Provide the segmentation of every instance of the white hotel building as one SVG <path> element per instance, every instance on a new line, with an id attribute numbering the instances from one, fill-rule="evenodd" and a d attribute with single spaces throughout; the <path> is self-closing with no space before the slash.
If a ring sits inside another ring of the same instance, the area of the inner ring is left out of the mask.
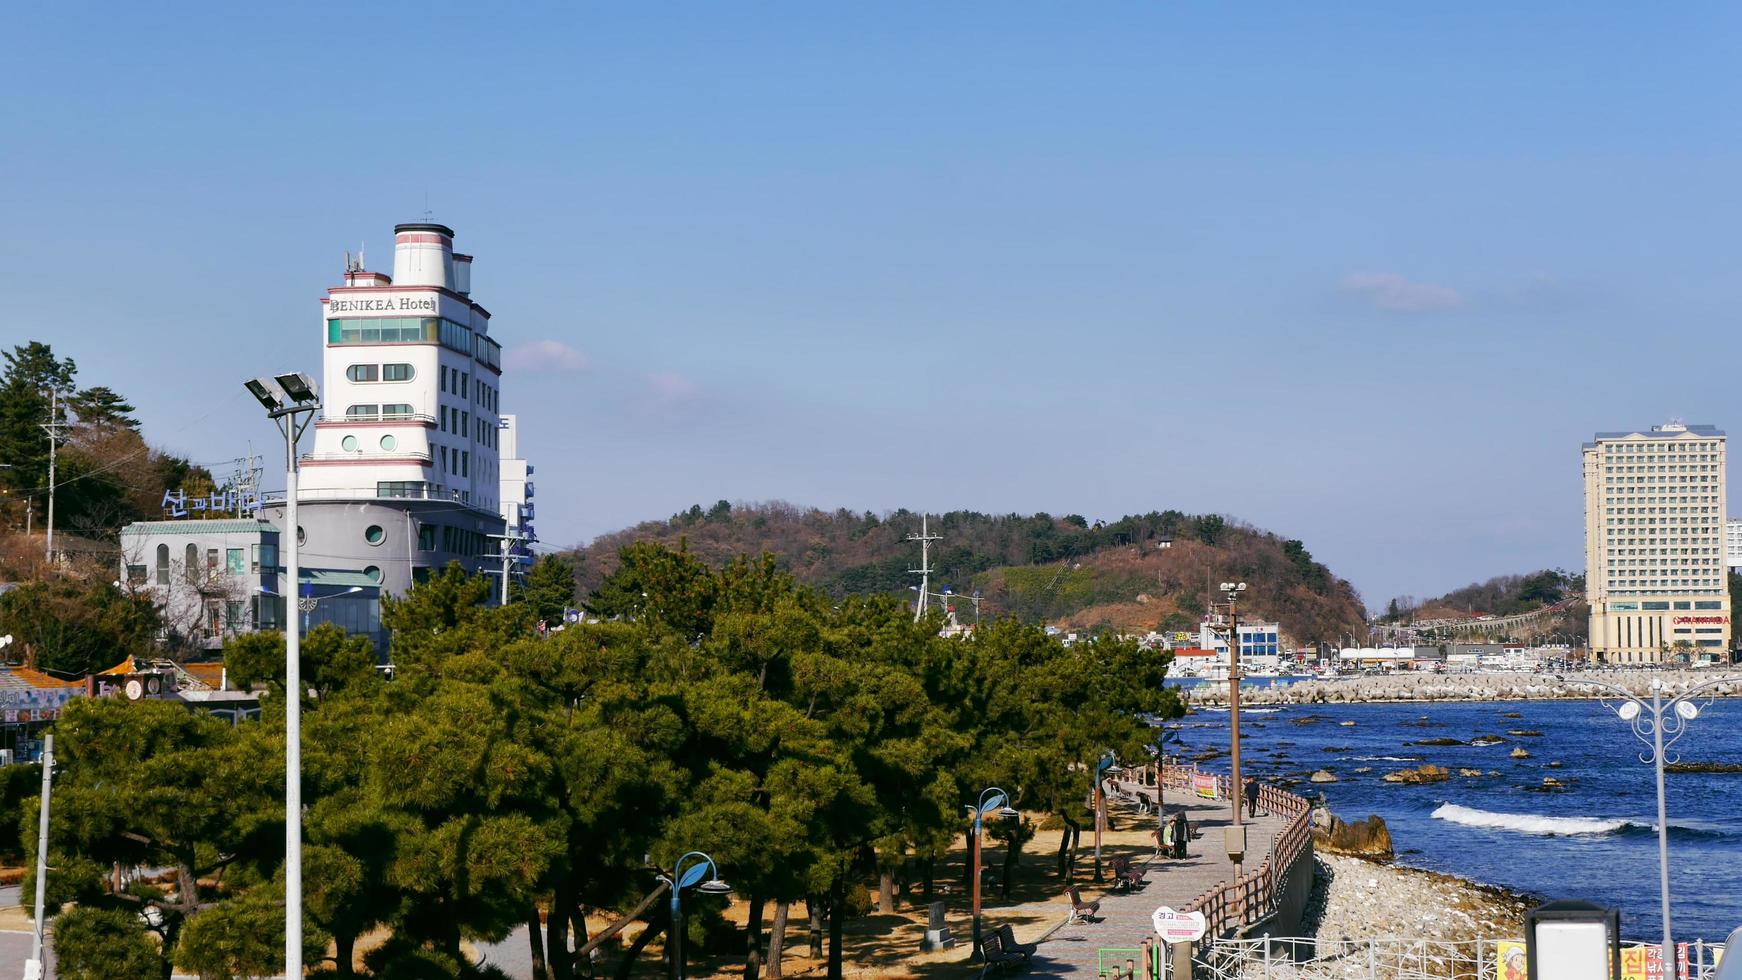
<path id="1" fill-rule="evenodd" d="M 1725 433 L 1711 426 L 1672 423 L 1644 430 L 1599 433 L 1583 449 L 1586 531 L 1586 576 L 1590 615 L 1590 647 L 1595 654 L 1609 663 L 1649 663 L 1680 659 L 1726 659 L 1731 632 L 1726 557 Z"/>
<path id="2" fill-rule="evenodd" d="M 490 313 L 471 296 L 471 256 L 453 252 L 453 231 L 437 223 L 396 225 L 393 275 L 368 271 L 355 261 L 321 301 L 321 412 L 300 462 L 298 537 L 302 577 L 298 594 L 319 599 L 310 622 L 334 621 L 380 640 L 379 596 L 406 592 L 412 583 L 456 560 L 469 571 L 501 570 L 504 545 L 527 557 L 534 534 L 532 466 L 516 456 L 516 417 L 502 413 L 500 344 L 490 335 Z M 151 574 L 153 556 L 183 553 L 186 521 L 154 521 L 133 525 L 128 572 L 156 590 L 159 579 L 179 581 L 166 570 Z M 283 611 L 227 603 L 242 622 L 223 621 L 220 634 L 281 624 Z M 262 516 L 282 530 L 284 500 L 267 495 Z M 275 568 L 250 571 L 270 577 Z"/>

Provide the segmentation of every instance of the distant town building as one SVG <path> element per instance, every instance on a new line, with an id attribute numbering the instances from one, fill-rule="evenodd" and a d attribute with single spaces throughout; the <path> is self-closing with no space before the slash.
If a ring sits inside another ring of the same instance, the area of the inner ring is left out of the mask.
<path id="1" fill-rule="evenodd" d="M 1742 571 L 1742 520 L 1730 519 L 1726 522 L 1725 539 L 1726 566 L 1731 572 Z"/>
<path id="2" fill-rule="evenodd" d="M 1730 638 L 1730 610 L 1726 571 L 1725 433 L 1711 426 L 1672 423 L 1643 430 L 1598 433 L 1582 451 L 1585 495 L 1587 595 L 1590 605 L 1590 649 L 1599 659 L 1612 663 L 1650 663 L 1725 658 Z"/>

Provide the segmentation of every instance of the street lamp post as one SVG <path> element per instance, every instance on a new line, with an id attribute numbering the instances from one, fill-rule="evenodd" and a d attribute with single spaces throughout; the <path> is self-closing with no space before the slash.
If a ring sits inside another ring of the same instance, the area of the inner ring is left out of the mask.
<path id="1" fill-rule="evenodd" d="M 1654 766 L 1657 803 L 1657 829 L 1660 864 L 1660 897 L 1663 935 L 1661 960 L 1668 980 L 1677 980 L 1677 963 L 1672 938 L 1664 771 L 1667 750 L 1685 733 L 1687 723 L 1698 717 L 1702 706 L 1699 701 L 1709 705 L 1714 695 L 1696 696 L 1719 685 L 1740 682 L 1742 678 L 1731 677 L 1714 679 L 1691 687 L 1669 700 L 1664 700 L 1665 683 L 1658 677 L 1648 682 L 1651 698 L 1649 702 L 1618 686 L 1599 681 L 1585 680 L 1580 683 L 1612 692 L 1620 701 L 1612 705 L 1607 697 L 1599 696 L 1599 702 L 1631 726 L 1633 733 L 1647 748 L 1639 754 L 1640 761 Z M 1680 761 L 1678 755 L 1669 762 Z"/>
<path id="2" fill-rule="evenodd" d="M 1241 676 L 1239 658 L 1239 640 L 1236 602 L 1248 586 L 1243 582 L 1222 582 L 1220 588 L 1227 595 L 1229 616 L 1228 637 L 1230 654 L 1229 691 L 1231 742 L 1231 795 L 1233 806 L 1232 825 L 1237 827 L 1242 824 L 1242 806 L 1243 788 L 1241 780 L 1241 755 L 1239 719 Z"/>
<path id="3" fill-rule="evenodd" d="M 964 805 L 972 814 L 972 834 L 971 838 L 972 866 L 971 898 L 972 908 L 972 945 L 970 953 L 970 962 L 978 962 L 981 956 L 980 947 L 982 937 L 981 914 L 981 843 L 983 819 L 988 814 L 996 811 L 999 816 L 1007 818 L 1019 816 L 1018 812 L 1006 804 L 1008 794 L 999 787 L 989 787 L 983 791 L 976 805 Z"/>
<path id="4" fill-rule="evenodd" d="M 671 876 L 657 875 L 657 879 L 666 883 L 670 891 L 670 934 L 668 947 L 670 952 L 670 967 L 672 980 L 683 980 L 683 925 L 681 899 L 681 890 L 699 884 L 698 891 L 705 894 L 722 895 L 730 893 L 730 886 L 719 877 L 717 867 L 711 857 L 701 851 L 690 851 L 678 858 Z M 708 875 L 708 880 L 702 881 L 704 875 Z"/>
<path id="5" fill-rule="evenodd" d="M 285 885 L 285 955 L 287 980 L 302 978 L 302 876 L 300 728 L 300 700 L 303 692 L 300 674 L 300 621 L 287 609 L 286 622 L 286 662 Z M 286 518 L 280 537 L 289 541 L 285 550 L 288 576 L 294 595 L 300 574 L 298 549 L 296 445 L 321 405 L 315 382 L 308 375 L 300 372 L 247 381 L 244 386 L 256 397 L 286 439 Z"/>

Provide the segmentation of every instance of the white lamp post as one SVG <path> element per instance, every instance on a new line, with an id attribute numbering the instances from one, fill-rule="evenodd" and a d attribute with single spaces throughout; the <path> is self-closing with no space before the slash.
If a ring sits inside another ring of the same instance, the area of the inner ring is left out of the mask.
<path id="1" fill-rule="evenodd" d="M 1654 766 L 1657 802 L 1657 828 L 1660 863 L 1660 888 L 1663 937 L 1662 960 L 1667 980 L 1677 980 L 1678 970 L 1671 926 L 1664 771 L 1667 749 L 1685 733 L 1687 723 L 1697 717 L 1702 708 L 1696 695 L 1722 684 L 1739 682 L 1742 678 L 1717 678 L 1694 686 L 1667 701 L 1663 698 L 1665 683 L 1658 677 L 1648 683 L 1652 699 L 1648 702 L 1620 687 L 1603 682 L 1586 680 L 1581 683 L 1610 692 L 1620 699 L 1615 705 L 1600 697 L 1601 703 L 1630 725 L 1635 735 L 1647 748 L 1639 754 L 1640 761 Z M 1703 700 L 1708 705 L 1714 695 L 1705 695 Z"/>
<path id="2" fill-rule="evenodd" d="M 300 752 L 300 700 L 303 692 L 300 674 L 300 621 L 294 611 L 286 610 L 286 768 L 285 959 L 287 980 L 299 980 L 303 975 L 302 952 L 302 866 Z M 298 548 L 296 444 L 320 407 L 316 383 L 305 373 L 294 373 L 245 381 L 245 386 L 263 406 L 285 437 L 287 466 L 285 523 L 280 537 L 287 539 L 286 564 L 292 595 L 296 594 L 300 574 Z"/>

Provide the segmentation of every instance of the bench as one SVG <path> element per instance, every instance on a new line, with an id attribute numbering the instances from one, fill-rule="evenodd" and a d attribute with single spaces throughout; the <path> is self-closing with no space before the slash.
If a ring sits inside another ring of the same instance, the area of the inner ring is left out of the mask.
<path id="1" fill-rule="evenodd" d="M 1000 932 L 993 932 L 982 939 L 979 947 L 984 966 L 981 976 L 991 971 L 1006 969 L 1028 963 L 1028 956 L 1022 953 L 1006 950 Z"/>
<path id="2" fill-rule="evenodd" d="M 1098 912 L 1100 901 L 1087 902 L 1083 901 L 1076 886 L 1072 885 L 1067 888 L 1066 893 L 1070 900 L 1072 907 L 1070 919 L 1091 922 L 1099 921 Z"/>
<path id="3" fill-rule="evenodd" d="M 1027 961 L 1037 949 L 1039 943 L 1022 943 L 1016 940 L 1013 929 L 1008 923 L 999 927 L 997 934 L 1001 941 L 1003 949 L 1008 953 L 1020 954 Z"/>
<path id="4" fill-rule="evenodd" d="M 1114 877 L 1114 887 L 1120 890 L 1129 891 L 1142 887 L 1145 883 L 1145 871 L 1140 868 L 1132 868 L 1129 857 L 1122 855 L 1113 857 L 1110 861 L 1110 869 Z"/>

